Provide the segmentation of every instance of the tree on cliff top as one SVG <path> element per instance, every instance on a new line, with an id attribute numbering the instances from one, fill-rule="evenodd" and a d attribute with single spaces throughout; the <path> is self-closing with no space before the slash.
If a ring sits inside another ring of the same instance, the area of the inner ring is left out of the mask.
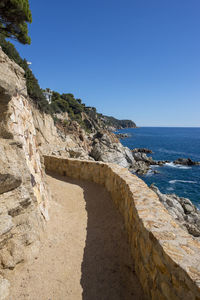
<path id="1" fill-rule="evenodd" d="M 32 21 L 32 17 L 30 9 L 28 0 L 1 0 L 0 3 L 0 33 L 4 35 L 6 37 L 14 39 L 18 41 L 23 44 L 30 44 L 31 40 L 29 36 L 28 35 L 28 28 L 27 23 L 31 23 Z"/>

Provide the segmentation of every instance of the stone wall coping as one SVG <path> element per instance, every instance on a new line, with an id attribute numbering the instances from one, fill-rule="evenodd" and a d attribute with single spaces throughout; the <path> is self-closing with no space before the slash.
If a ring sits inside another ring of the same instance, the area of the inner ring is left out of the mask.
<path id="1" fill-rule="evenodd" d="M 128 170 L 115 164 L 66 158 L 65 159 L 54 156 L 44 156 L 45 165 L 47 170 L 78 179 L 84 179 L 98 183 L 103 184 L 110 193 L 114 201 L 124 218 L 125 222 L 125 226 L 128 231 L 131 246 L 134 244 L 133 254 L 141 256 L 143 261 L 141 263 L 137 262 L 138 275 L 142 284 L 150 299 L 200 299 L 200 242 L 180 227 L 175 221 L 160 201 L 157 195 L 140 179 L 135 175 L 131 174 Z M 147 283 L 144 284 L 143 275 L 142 268 L 149 271 L 148 280 L 153 284 L 154 280 L 153 276 L 157 277 L 156 284 L 160 284 L 159 291 L 154 290 L 148 291 Z M 138 229 L 136 232 L 130 227 L 134 227 Z M 159 293 L 165 298 L 158 298 Z M 165 281 L 165 275 L 167 279 L 168 285 Z M 141 250 L 135 250 L 138 246 Z M 150 258 L 144 257 L 150 255 Z M 171 285 L 172 291 L 169 291 Z M 123 195 L 120 196 L 121 190 Z M 143 267 L 139 265 L 143 263 Z M 135 261 L 138 258 L 134 257 Z M 152 266 L 149 266 L 149 261 Z M 147 262 L 145 265 L 145 258 Z"/>

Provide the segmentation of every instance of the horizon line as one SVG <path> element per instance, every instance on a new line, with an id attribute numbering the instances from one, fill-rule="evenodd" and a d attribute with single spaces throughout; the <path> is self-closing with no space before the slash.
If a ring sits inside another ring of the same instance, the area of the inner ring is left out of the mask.
<path id="1" fill-rule="evenodd" d="M 136 124 L 137 128 L 144 127 L 153 127 L 157 128 L 155 127 L 170 128 L 200 128 L 200 126 L 184 126 L 186 125 L 181 126 L 175 125 L 177 126 L 169 125 L 160 125 L 156 126 L 150 125 L 137 125 Z"/>

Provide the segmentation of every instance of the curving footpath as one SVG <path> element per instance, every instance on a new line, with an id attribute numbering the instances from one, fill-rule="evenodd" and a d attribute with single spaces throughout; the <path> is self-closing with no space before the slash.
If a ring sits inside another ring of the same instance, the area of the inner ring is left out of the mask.
<path id="1" fill-rule="evenodd" d="M 51 174 L 52 175 L 47 177 L 53 200 L 50 206 L 50 219 L 45 230 L 45 235 L 42 239 L 42 246 L 39 255 L 36 259 L 25 264 L 18 265 L 10 274 L 11 287 L 12 287 L 9 299 L 30 300 L 76 300 L 80 299 L 91 300 L 103 300 L 134 299 L 141 300 L 145 299 L 142 289 L 133 269 L 133 263 L 127 241 L 127 237 L 121 217 L 115 208 L 113 203 L 106 189 L 98 184 Z"/>
<path id="2" fill-rule="evenodd" d="M 113 164 L 108 164 L 99 162 L 83 161 L 75 159 L 64 159 L 53 156 L 45 156 L 44 159 L 46 170 L 55 172 L 58 174 L 76 179 L 83 179 L 103 185 L 110 194 L 115 206 L 122 215 L 126 231 L 128 235 L 129 245 L 134 263 L 135 272 L 140 281 L 147 298 L 155 300 L 200 300 L 200 242 L 194 238 L 181 228 L 170 215 L 159 200 L 157 195 L 153 191 L 149 189 L 145 183 L 136 176 L 132 175 L 128 170 Z"/>

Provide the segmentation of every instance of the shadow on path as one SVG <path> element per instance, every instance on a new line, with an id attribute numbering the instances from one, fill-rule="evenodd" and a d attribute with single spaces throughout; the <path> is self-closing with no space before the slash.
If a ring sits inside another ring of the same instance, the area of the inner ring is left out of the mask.
<path id="1" fill-rule="evenodd" d="M 76 180 L 60 176 L 53 176 L 56 178 L 65 181 L 69 183 L 78 185 L 83 189 L 83 193 L 86 204 L 86 209 L 88 217 L 87 224 L 87 234 L 83 260 L 81 268 L 82 273 L 80 282 L 83 289 L 82 300 L 127 300 L 131 299 L 140 300 L 145 300 L 141 286 L 133 270 L 133 264 L 128 245 L 127 238 L 122 219 L 115 207 L 108 193 L 105 188 L 97 184 L 81 180 Z"/>

